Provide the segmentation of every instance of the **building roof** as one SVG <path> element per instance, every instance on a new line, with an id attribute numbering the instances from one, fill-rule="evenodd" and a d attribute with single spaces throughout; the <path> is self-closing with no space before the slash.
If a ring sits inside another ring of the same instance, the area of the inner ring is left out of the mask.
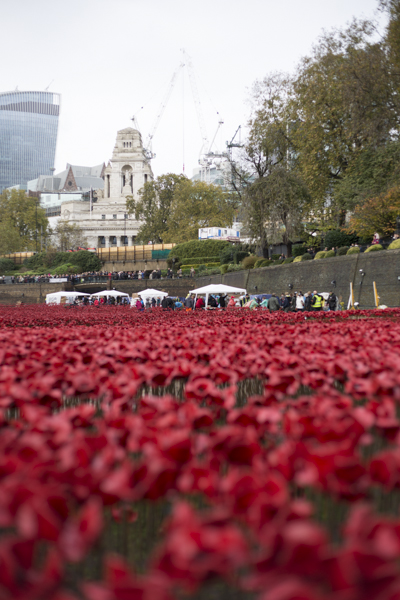
<path id="1" fill-rule="evenodd" d="M 81 191 L 85 192 L 91 189 L 104 189 L 104 178 L 105 163 L 91 167 L 86 166 L 70 165 L 68 162 L 65 170 L 52 176 L 46 175 L 41 175 L 35 180 L 28 182 L 29 189 L 33 191 Z"/>

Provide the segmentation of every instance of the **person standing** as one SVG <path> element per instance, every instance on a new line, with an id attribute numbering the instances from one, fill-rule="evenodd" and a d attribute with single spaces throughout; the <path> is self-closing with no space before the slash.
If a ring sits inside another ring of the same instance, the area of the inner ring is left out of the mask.
<path id="1" fill-rule="evenodd" d="M 192 266 L 190 270 L 190 276 L 193 278 L 195 275 L 195 270 L 193 266 Z"/>
<path id="2" fill-rule="evenodd" d="M 280 304 L 279 300 L 273 292 L 271 296 L 268 300 L 268 308 L 270 312 L 280 311 Z"/>
<path id="3" fill-rule="evenodd" d="M 305 295 L 304 300 L 304 310 L 308 312 L 310 312 L 312 309 L 312 299 L 311 292 L 307 292 Z"/>
<path id="4" fill-rule="evenodd" d="M 301 291 L 300 293 L 296 293 L 296 312 L 302 312 L 304 309 L 304 299 Z"/>
<path id="5" fill-rule="evenodd" d="M 324 303 L 324 299 L 321 295 L 317 293 L 318 292 L 314 290 L 311 304 L 314 311 L 322 311 Z"/>
<path id="6" fill-rule="evenodd" d="M 337 297 L 332 290 L 329 294 L 328 301 L 329 310 L 332 311 L 336 311 L 337 301 Z"/>

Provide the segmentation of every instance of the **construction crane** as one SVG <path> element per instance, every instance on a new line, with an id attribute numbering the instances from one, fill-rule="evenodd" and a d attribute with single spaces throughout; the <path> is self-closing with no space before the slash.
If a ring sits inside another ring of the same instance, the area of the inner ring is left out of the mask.
<path id="1" fill-rule="evenodd" d="M 159 109 L 158 114 L 151 129 L 144 146 L 144 152 L 147 159 L 150 160 L 156 157 L 152 150 L 152 141 L 161 119 L 167 105 L 172 92 L 175 85 L 178 74 L 185 65 L 182 62 L 178 67 L 173 74 Z M 136 123 L 136 116 L 134 115 L 132 119 L 133 122 Z"/>

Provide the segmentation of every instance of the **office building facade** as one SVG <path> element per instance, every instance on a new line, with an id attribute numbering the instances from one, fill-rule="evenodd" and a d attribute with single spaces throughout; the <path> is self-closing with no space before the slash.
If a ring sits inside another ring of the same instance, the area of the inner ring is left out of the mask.
<path id="1" fill-rule="evenodd" d="M 60 105 L 60 95 L 52 92 L 26 91 L 28 92 L 13 91 L 15 92 L 0 93 L 0 194 L 5 188 L 20 184 L 24 186 L 30 181 L 45 173 L 50 173 L 50 169 L 54 167 L 58 128 Z"/>

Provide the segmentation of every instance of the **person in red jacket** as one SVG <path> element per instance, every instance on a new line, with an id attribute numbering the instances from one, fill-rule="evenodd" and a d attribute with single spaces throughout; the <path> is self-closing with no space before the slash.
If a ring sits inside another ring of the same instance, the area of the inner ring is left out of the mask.
<path id="1" fill-rule="evenodd" d="M 204 308 L 205 304 L 204 299 L 201 297 L 199 297 L 196 302 L 195 308 L 197 309 Z"/>

